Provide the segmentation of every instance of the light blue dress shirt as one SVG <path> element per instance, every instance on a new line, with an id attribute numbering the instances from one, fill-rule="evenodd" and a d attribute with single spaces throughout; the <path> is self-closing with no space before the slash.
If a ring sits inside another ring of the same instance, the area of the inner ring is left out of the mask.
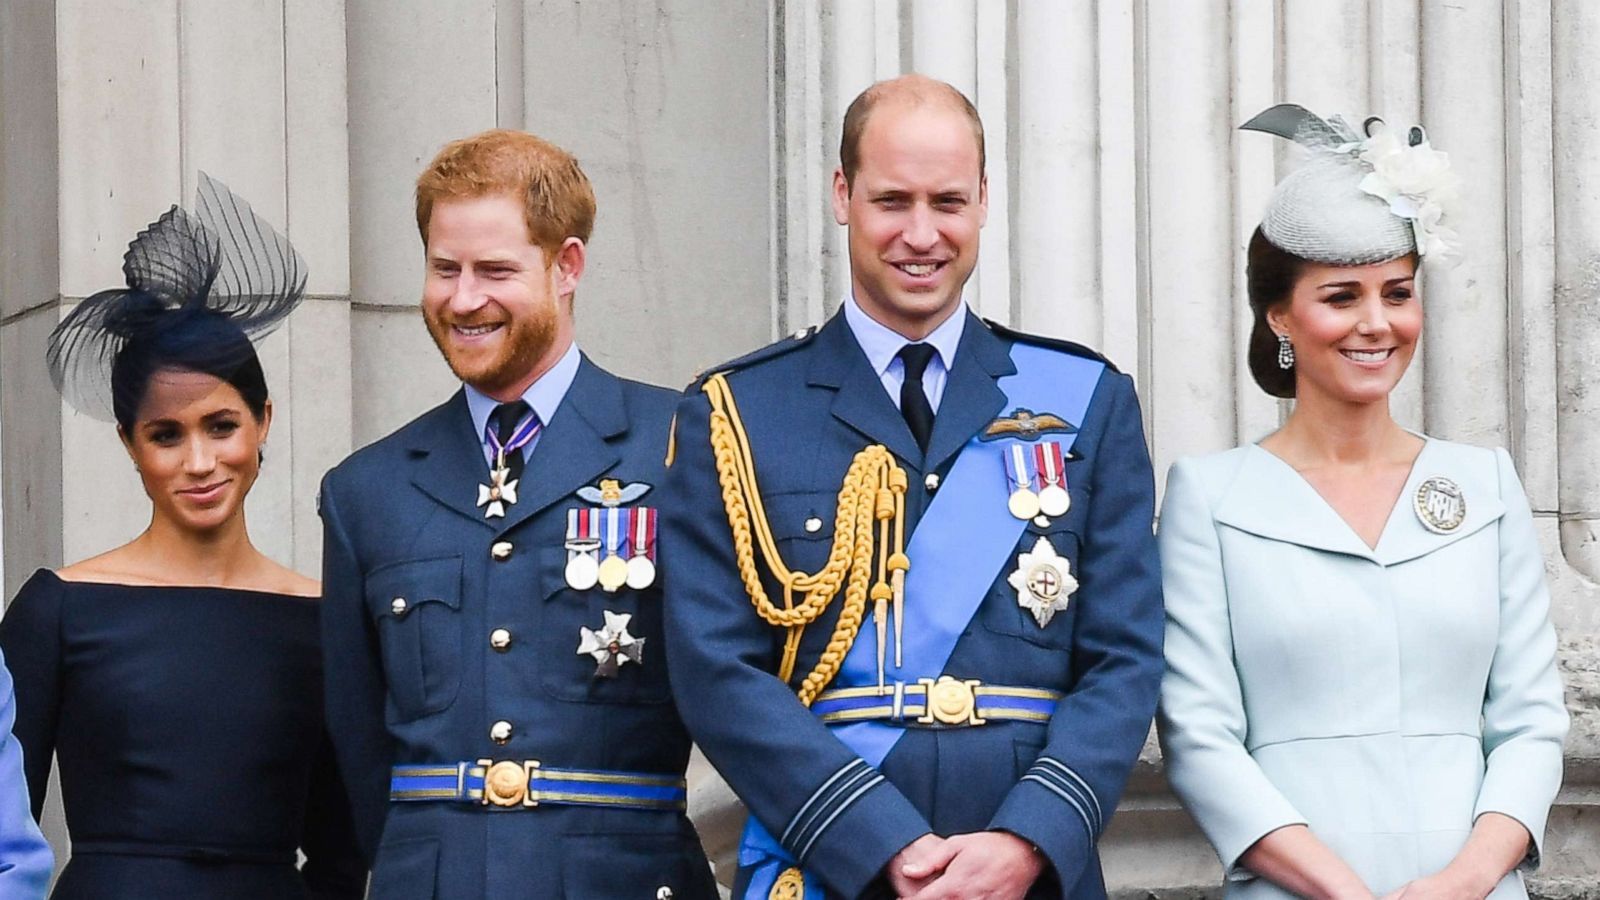
<path id="1" fill-rule="evenodd" d="M 546 428 L 551 423 L 560 404 L 571 386 L 580 364 L 580 351 L 574 341 L 556 364 L 532 384 L 522 396 Z M 488 462 L 493 465 L 494 449 L 488 438 L 489 417 L 501 402 L 489 397 L 470 385 L 463 385 L 472 421 Z M 536 437 L 521 449 L 525 462 L 528 458 L 540 437 Z"/>
<path id="2" fill-rule="evenodd" d="M 895 405 L 899 407 L 901 387 L 904 381 L 904 362 L 897 357 L 900 351 L 910 340 L 870 317 L 857 303 L 852 295 L 846 295 L 843 304 L 845 321 Z M 966 317 L 963 305 L 957 308 L 921 342 L 933 345 L 936 353 L 923 374 L 923 387 L 933 410 L 937 413 L 950 369 L 963 332 Z"/>
<path id="3" fill-rule="evenodd" d="M 53 855 L 31 814 L 28 788 L 23 773 L 21 748 L 12 734 L 15 717 L 15 702 L 12 680 L 0 656 L 0 900 L 18 900 L 44 897 L 53 864 Z"/>

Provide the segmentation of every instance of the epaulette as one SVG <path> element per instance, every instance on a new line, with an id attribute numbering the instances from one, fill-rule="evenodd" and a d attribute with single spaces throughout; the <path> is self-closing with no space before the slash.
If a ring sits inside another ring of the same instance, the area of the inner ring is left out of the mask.
<path id="1" fill-rule="evenodd" d="M 1111 370 L 1120 373 L 1120 369 L 1102 354 L 1084 345 L 1075 342 L 1028 333 L 1016 330 L 986 318 L 982 322 L 992 331 L 1004 337 L 1030 344 L 1052 348 L 1077 356 L 1101 362 Z"/>
<path id="2" fill-rule="evenodd" d="M 782 355 L 805 346 L 818 334 L 818 326 L 812 325 L 798 330 L 789 336 L 754 350 L 746 354 L 697 372 L 693 377 L 689 386 L 690 390 L 696 390 L 704 383 L 705 379 L 715 374 L 736 371 Z"/>

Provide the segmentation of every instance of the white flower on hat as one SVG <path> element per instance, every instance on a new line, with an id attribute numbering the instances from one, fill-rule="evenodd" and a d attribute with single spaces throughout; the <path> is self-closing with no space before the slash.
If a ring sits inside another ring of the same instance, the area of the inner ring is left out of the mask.
<path id="1" fill-rule="evenodd" d="M 1448 154 L 1433 149 L 1426 138 L 1412 145 L 1387 128 L 1382 128 L 1356 145 L 1345 145 L 1373 170 L 1358 184 L 1361 190 L 1384 200 L 1395 215 L 1409 220 L 1413 226 L 1419 255 L 1448 259 L 1456 255 L 1460 237 L 1453 230 L 1440 224 L 1446 207 L 1454 203 L 1459 193 L 1461 178 L 1451 169 Z"/>

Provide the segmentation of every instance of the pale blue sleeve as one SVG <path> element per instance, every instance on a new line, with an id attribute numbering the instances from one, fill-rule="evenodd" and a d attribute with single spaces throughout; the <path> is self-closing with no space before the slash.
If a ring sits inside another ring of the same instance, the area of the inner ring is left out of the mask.
<path id="1" fill-rule="evenodd" d="M 1234 665 L 1228 594 L 1213 511 L 1191 463 L 1181 460 L 1170 469 L 1158 533 L 1166 608 L 1165 650 L 1168 667 L 1162 684 L 1157 722 L 1168 781 L 1217 852 L 1230 881 L 1248 880 L 1256 876 L 1237 864 L 1240 856 L 1263 836 L 1282 827 L 1307 821 L 1269 780 L 1246 749 L 1247 723 L 1239 675 Z"/>
<path id="2" fill-rule="evenodd" d="M 1544 559 L 1526 496 L 1507 453 L 1497 449 L 1500 489 L 1506 511 L 1500 525 L 1500 626 L 1483 708 L 1483 744 L 1487 766 L 1473 816 L 1496 811 L 1519 821 L 1534 839 L 1524 866 L 1533 869 L 1541 857 L 1546 818 L 1561 783 L 1563 760 L 1562 743 L 1569 725 L 1556 663 L 1557 640 L 1549 618 L 1550 598 L 1545 579 Z"/>
<path id="3" fill-rule="evenodd" d="M 31 814 L 28 788 L 23 772 L 21 747 L 12 734 L 15 717 L 15 700 L 12 680 L 0 654 L 0 900 L 33 900 L 44 897 L 53 865 L 52 853 Z"/>

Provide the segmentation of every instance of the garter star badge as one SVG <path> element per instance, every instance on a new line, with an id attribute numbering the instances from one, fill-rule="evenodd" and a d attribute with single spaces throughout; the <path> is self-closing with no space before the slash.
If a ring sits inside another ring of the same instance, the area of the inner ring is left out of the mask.
<path id="1" fill-rule="evenodd" d="M 577 654 L 590 656 L 597 661 L 596 676 L 609 678 L 615 677 L 623 664 L 631 662 L 642 665 L 642 650 L 646 639 L 633 637 L 627 630 L 632 614 L 618 614 L 608 610 L 603 610 L 605 625 L 599 632 L 580 626 L 580 643 Z"/>
<path id="2" fill-rule="evenodd" d="M 1424 527 L 1435 534 L 1448 534 L 1460 527 L 1466 517 L 1466 504 L 1463 492 L 1455 482 L 1442 476 L 1432 476 L 1423 481 L 1414 496 L 1414 509 Z"/>
<path id="3" fill-rule="evenodd" d="M 1069 561 L 1057 554 L 1047 537 L 1040 536 L 1031 551 L 1020 553 L 1017 569 L 1008 576 L 1008 582 L 1018 593 L 1018 603 L 1033 615 L 1040 628 L 1046 627 L 1056 613 L 1067 608 L 1070 595 L 1078 589 L 1078 583 L 1069 570 Z"/>

